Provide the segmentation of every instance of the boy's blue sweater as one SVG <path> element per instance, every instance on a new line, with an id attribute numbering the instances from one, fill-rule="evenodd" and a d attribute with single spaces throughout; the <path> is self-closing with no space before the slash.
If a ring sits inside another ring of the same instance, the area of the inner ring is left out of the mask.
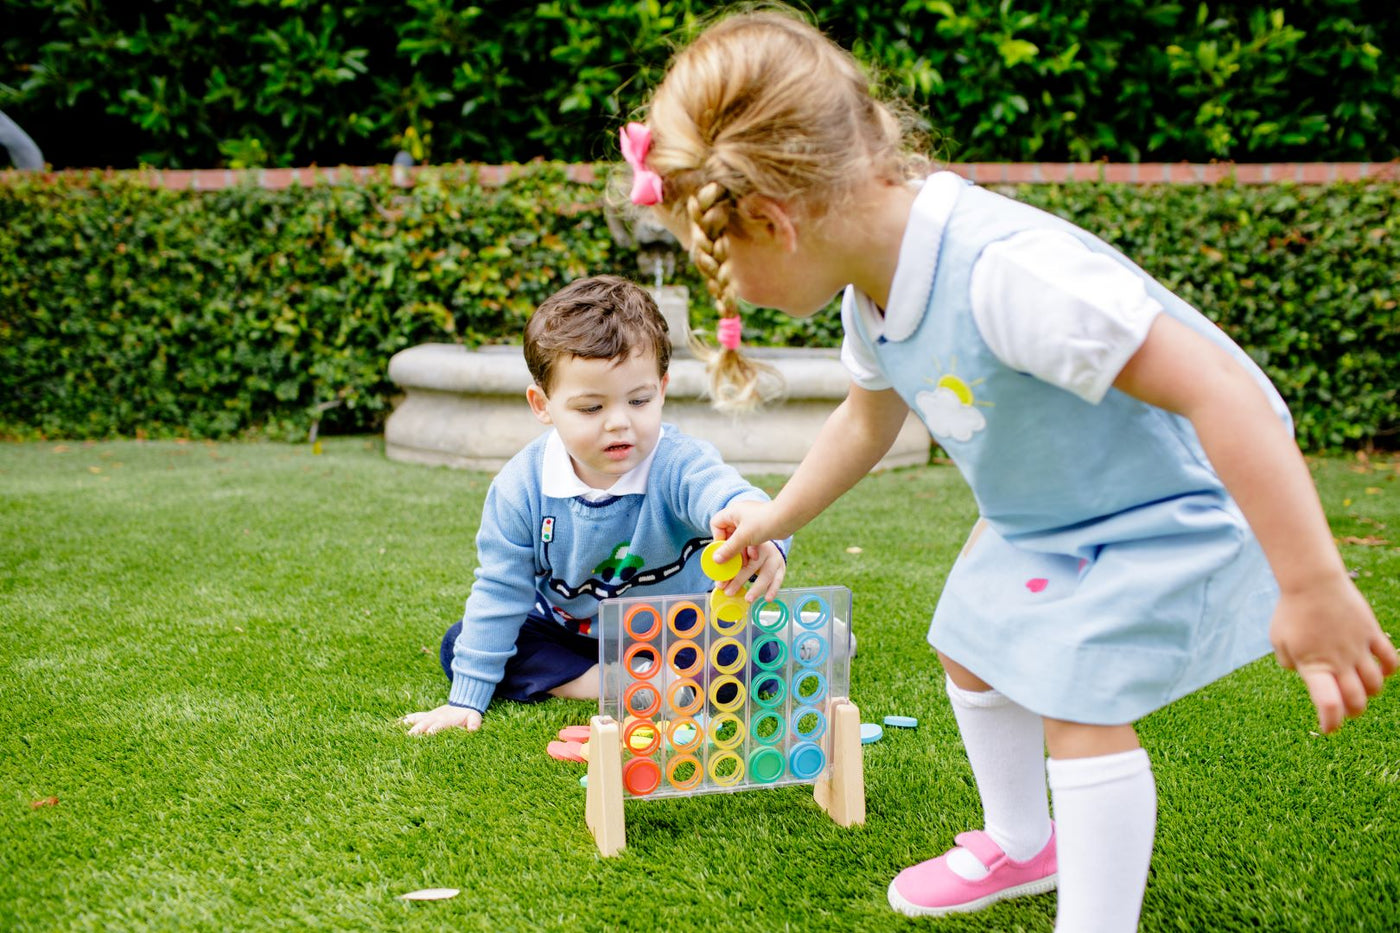
<path id="1" fill-rule="evenodd" d="M 599 601 L 608 597 L 707 592 L 713 584 L 700 570 L 699 552 L 710 540 L 709 519 L 732 500 L 769 498 L 721 460 L 714 446 L 663 424 L 644 493 L 593 500 L 545 496 L 541 483 L 548 431 L 507 462 L 488 490 L 477 540 L 478 564 L 455 647 L 450 704 L 485 711 L 528 614 L 583 633 L 592 635 Z"/>

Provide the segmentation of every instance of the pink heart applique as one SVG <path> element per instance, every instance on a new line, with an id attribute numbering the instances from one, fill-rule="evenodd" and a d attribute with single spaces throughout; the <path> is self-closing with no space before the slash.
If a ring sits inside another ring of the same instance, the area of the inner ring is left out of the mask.
<path id="1" fill-rule="evenodd" d="M 1039 593 L 1046 589 L 1049 581 L 1044 578 L 1034 578 L 1027 581 L 1025 585 L 1032 593 Z"/>

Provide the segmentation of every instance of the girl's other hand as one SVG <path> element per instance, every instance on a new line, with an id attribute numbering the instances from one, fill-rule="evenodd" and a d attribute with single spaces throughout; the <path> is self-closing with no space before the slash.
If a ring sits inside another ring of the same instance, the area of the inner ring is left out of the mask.
<path id="1" fill-rule="evenodd" d="M 1386 633 L 1381 629 L 1368 603 L 1348 578 L 1325 580 L 1282 595 L 1273 618 L 1270 635 L 1280 665 L 1294 670 L 1303 678 L 1318 714 L 1320 730 L 1326 734 L 1337 730 L 1345 717 L 1356 717 L 1364 711 L 1369 698 L 1381 693 L 1384 678 L 1400 668 L 1400 657 Z"/>
<path id="2" fill-rule="evenodd" d="M 410 726 L 408 735 L 430 735 L 446 729 L 461 728 L 471 732 L 477 731 L 482 725 L 482 715 L 477 710 L 449 705 L 444 705 L 430 711 L 410 713 L 400 721 Z"/>

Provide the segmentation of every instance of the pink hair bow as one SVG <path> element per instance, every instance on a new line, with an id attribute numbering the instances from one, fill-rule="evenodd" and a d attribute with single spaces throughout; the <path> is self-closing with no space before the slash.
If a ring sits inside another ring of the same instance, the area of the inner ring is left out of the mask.
<path id="1" fill-rule="evenodd" d="M 646 167 L 645 160 L 651 145 L 651 133 L 649 127 L 642 123 L 630 122 L 621 130 L 621 146 L 623 157 L 633 170 L 633 183 L 629 198 L 634 204 L 646 206 L 662 203 L 663 186 L 661 176 Z"/>

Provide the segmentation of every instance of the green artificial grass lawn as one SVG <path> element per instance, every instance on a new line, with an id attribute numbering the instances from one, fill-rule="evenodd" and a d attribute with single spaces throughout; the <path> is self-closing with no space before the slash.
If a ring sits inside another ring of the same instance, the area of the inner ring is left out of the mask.
<path id="1" fill-rule="evenodd" d="M 564 700 L 492 707 L 482 731 L 410 739 L 397 717 L 445 702 L 437 645 L 470 588 L 478 514 L 489 476 L 389 463 L 376 439 L 330 439 L 319 456 L 303 445 L 112 442 L 0 444 L 0 722 L 0 929 L 857 930 L 1050 931 L 1054 895 L 1001 904 L 979 914 L 936 921 L 907 921 L 887 908 L 884 888 L 900 867 L 943 851 L 956 833 L 981 824 L 975 791 L 925 631 L 940 585 L 976 513 L 966 486 L 946 465 L 872 476 L 800 534 L 787 586 L 846 585 L 853 589 L 860 652 L 852 666 L 852 693 L 866 722 L 901 713 L 920 721 L 864 748 L 867 824 L 840 829 L 797 787 L 626 803 L 628 846 L 618 858 L 600 859 L 584 821 L 583 766 L 550 759 L 544 748 L 561 726 L 587 722 L 596 704 Z M 1142 721 L 1139 732 L 1153 759 L 1161 812 L 1143 930 L 1395 930 L 1400 918 L 1400 681 L 1338 735 L 1319 737 L 1300 681 L 1266 658 Z M 1400 620 L 1400 460 L 1314 462 L 1324 504 L 1348 562 L 1393 638 Z M 460 887 L 454 900 L 409 904 L 397 896 L 423 887 Z"/>

